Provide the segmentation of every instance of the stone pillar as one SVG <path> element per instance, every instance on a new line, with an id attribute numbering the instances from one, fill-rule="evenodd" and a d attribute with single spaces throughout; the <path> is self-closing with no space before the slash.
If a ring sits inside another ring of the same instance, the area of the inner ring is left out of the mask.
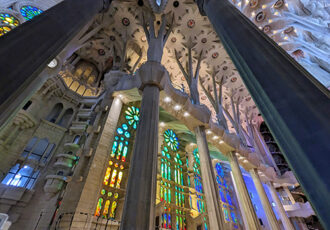
<path id="1" fill-rule="evenodd" d="M 258 170 L 254 168 L 250 170 L 250 173 L 257 191 L 259 196 L 264 210 L 268 221 L 270 226 L 272 230 L 280 230 L 280 227 L 278 222 L 271 205 L 269 201 L 261 181 L 259 176 L 258 174 Z"/>
<path id="2" fill-rule="evenodd" d="M 158 135 L 159 111 L 159 98 L 160 90 L 163 89 L 165 79 L 168 78 L 168 73 L 164 67 L 158 62 L 149 61 L 142 65 L 137 74 L 141 81 L 141 90 L 143 91 L 140 120 L 137 130 L 134 146 L 126 192 L 125 202 L 120 229 L 126 230 L 146 229 L 144 230 L 154 229 L 155 202 L 156 196 L 157 174 Z"/>
<path id="3" fill-rule="evenodd" d="M 27 87 L 32 92 L 38 89 L 32 86 L 38 86 L 39 83 L 35 81 L 43 70 L 51 60 L 55 58 L 74 37 L 97 13 L 106 8 L 110 5 L 111 0 L 83 0 L 79 1 L 73 0 L 64 0 L 28 22 L 21 25 L 0 38 L 0 68 L 4 77 L 0 81 L 0 119 L 0 126 L 2 126 L 16 109 L 19 105 L 23 106 L 26 95 L 31 97 L 31 93 L 26 92 Z M 20 96 L 24 92 L 25 97 Z M 14 102 L 15 106 L 12 106 Z"/>
<path id="4" fill-rule="evenodd" d="M 216 181 L 210 155 L 204 127 L 199 125 L 198 127 L 194 128 L 200 159 L 200 166 L 202 177 L 202 181 L 204 192 L 205 197 L 210 229 L 215 230 L 219 229 L 223 229 L 224 225 L 224 220 L 220 206 L 220 200 L 218 190 L 216 185 Z"/>
<path id="5" fill-rule="evenodd" d="M 228 0 L 196 0 L 202 12 L 206 14 L 241 76 L 246 86 L 291 167 L 325 227 L 330 229 L 330 198 L 329 194 L 330 186 L 329 174 L 330 148 L 329 142 L 330 130 L 330 92 L 272 40 L 259 29 Z"/>
<path id="6" fill-rule="evenodd" d="M 246 186 L 243 178 L 242 173 L 239 167 L 238 161 L 235 153 L 231 152 L 228 156 L 232 171 L 232 174 L 236 183 L 239 198 L 241 202 L 244 214 L 245 214 L 246 220 L 248 224 L 248 228 L 251 230 L 261 230 L 261 228 L 258 217 L 257 216 L 252 203 Z"/>
<path id="7" fill-rule="evenodd" d="M 272 182 L 268 183 L 268 187 L 269 187 L 272 198 L 276 205 L 276 207 L 280 216 L 285 229 L 286 230 L 293 230 L 295 229 L 292 224 L 288 217 L 280 200 L 274 187 L 272 183 L 270 183 Z"/>
<path id="8" fill-rule="evenodd" d="M 232 172 L 230 172 L 231 178 L 232 179 L 235 192 L 236 198 L 238 202 L 240 212 L 242 216 L 243 222 L 243 226 L 247 229 L 245 230 L 249 230 L 248 225 L 247 218 L 242 205 L 242 202 L 238 194 L 239 193 L 237 187 L 234 177 Z"/>
<path id="9" fill-rule="evenodd" d="M 292 204 L 295 204 L 296 202 L 293 196 L 287 186 L 283 186 L 284 191 L 285 191 L 289 198 Z"/>

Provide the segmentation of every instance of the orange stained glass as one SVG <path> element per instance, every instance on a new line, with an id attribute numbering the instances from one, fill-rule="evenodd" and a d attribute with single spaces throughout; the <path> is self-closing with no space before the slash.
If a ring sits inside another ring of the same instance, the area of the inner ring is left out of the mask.
<path id="1" fill-rule="evenodd" d="M 111 218 L 115 218 L 115 211 L 117 206 L 117 202 L 115 201 L 113 201 L 111 207 L 111 209 L 109 217 Z"/>
<path id="2" fill-rule="evenodd" d="M 113 170 L 110 183 L 110 187 L 114 187 L 116 180 L 117 172 L 116 168 L 115 170 Z"/>
<path id="3" fill-rule="evenodd" d="M 103 202 L 103 199 L 101 198 L 99 198 L 95 212 L 95 216 L 100 216 L 101 215 L 101 211 Z"/>
<path id="4" fill-rule="evenodd" d="M 107 217 L 109 210 L 110 204 L 110 200 L 107 200 L 105 203 L 105 204 L 102 216 L 105 218 L 107 218 Z"/>
<path id="5" fill-rule="evenodd" d="M 116 186 L 116 188 L 120 188 L 120 186 L 122 179 L 123 173 L 121 170 L 118 175 Z"/>
<path id="6" fill-rule="evenodd" d="M 106 173 L 104 179 L 104 184 L 107 185 L 108 185 L 111 171 L 111 169 L 109 166 L 106 171 Z"/>

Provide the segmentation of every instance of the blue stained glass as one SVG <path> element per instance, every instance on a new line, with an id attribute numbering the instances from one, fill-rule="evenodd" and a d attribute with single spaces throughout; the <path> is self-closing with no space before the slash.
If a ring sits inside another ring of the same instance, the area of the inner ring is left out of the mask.
<path id="1" fill-rule="evenodd" d="M 122 127 L 124 130 L 128 130 L 128 128 L 127 124 L 123 124 Z"/>
<path id="2" fill-rule="evenodd" d="M 123 156 L 126 156 L 128 151 L 128 147 L 126 145 L 123 149 Z"/>
<path id="3" fill-rule="evenodd" d="M 125 135 L 126 138 L 130 138 L 130 136 L 131 136 L 129 132 L 126 131 L 124 135 Z"/>
<path id="4" fill-rule="evenodd" d="M 115 140 L 117 140 L 118 142 L 119 138 L 118 136 L 117 136 L 115 136 Z"/>
<path id="5" fill-rule="evenodd" d="M 23 17 L 27 20 L 29 20 L 42 13 L 44 12 L 40 9 L 37 9 L 39 8 L 33 6 L 27 5 L 28 6 L 23 6 L 20 10 L 21 13 Z"/>
<path id="6" fill-rule="evenodd" d="M 118 134 L 123 134 L 123 132 L 124 132 L 122 128 L 118 128 L 117 131 Z"/>
<path id="7" fill-rule="evenodd" d="M 226 195 L 228 203 L 231 205 L 233 205 L 232 202 L 231 198 L 229 193 L 226 194 Z"/>
<path id="8" fill-rule="evenodd" d="M 124 141 L 124 137 L 121 137 L 120 140 L 123 141 Z"/>

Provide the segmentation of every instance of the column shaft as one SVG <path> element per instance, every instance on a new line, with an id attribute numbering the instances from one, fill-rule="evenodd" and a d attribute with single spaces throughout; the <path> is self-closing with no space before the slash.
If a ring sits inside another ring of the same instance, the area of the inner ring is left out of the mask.
<path id="1" fill-rule="evenodd" d="M 280 230 L 280 227 L 276 217 L 274 213 L 272 208 L 265 191 L 263 186 L 260 180 L 257 169 L 251 169 L 250 172 L 251 175 L 255 186 L 256 188 L 260 199 L 267 218 L 267 219 L 272 230 Z"/>
<path id="2" fill-rule="evenodd" d="M 194 128 L 197 144 L 200 157 L 200 165 L 202 177 L 202 181 L 204 193 L 206 201 L 207 211 L 209 219 L 210 229 L 215 230 L 219 229 L 223 229 L 223 223 L 224 219 L 222 214 L 222 210 L 220 207 L 220 200 L 217 188 L 215 184 L 216 181 L 211 160 L 207 141 L 205 132 L 205 128 L 201 126 Z"/>
<path id="3" fill-rule="evenodd" d="M 158 141 L 159 102 L 159 88 L 154 85 L 146 85 L 143 91 L 140 120 L 137 131 L 131 163 L 129 176 L 121 225 L 120 229 L 126 230 L 146 229 L 144 230 L 154 229 L 154 212 L 156 195 L 157 163 Z"/>
<path id="4" fill-rule="evenodd" d="M 0 111 L 3 111 L 0 115 L 0 127 L 11 115 L 6 112 L 15 99 L 19 97 L 21 93 L 26 88 L 31 88 L 29 84 L 36 84 L 35 80 L 41 72 L 52 59 L 56 57 L 73 38 L 97 13 L 103 9 L 104 3 L 112 1 L 96 0 L 83 0 L 79 1 L 73 0 L 65 0 L 39 15 L 28 22 L 21 25 L 5 35 L 0 37 L 0 68 L 4 77 L 0 80 Z M 23 103 L 24 98 L 20 98 Z"/>
<path id="5" fill-rule="evenodd" d="M 261 228 L 258 217 L 257 216 L 252 203 L 246 186 L 243 178 L 241 170 L 240 170 L 237 158 L 234 152 L 231 152 L 229 156 L 229 160 L 231 167 L 233 176 L 236 183 L 237 188 L 239 197 L 242 205 L 243 211 L 246 217 L 248 224 L 248 228 L 251 230 L 261 230 Z"/>
<path id="6" fill-rule="evenodd" d="M 282 222 L 284 226 L 285 230 L 293 230 L 295 229 L 292 224 L 287 215 L 282 204 L 272 183 L 268 183 L 268 187 L 269 187 L 272 198 L 276 205 L 276 207 L 280 215 Z"/>
<path id="7" fill-rule="evenodd" d="M 201 10 L 205 12 L 222 42 L 226 50 L 233 61 L 243 80 L 276 140 L 302 186 L 305 192 L 323 223 L 325 228 L 330 228 L 330 197 L 328 193 L 330 189 L 330 169 L 329 165 L 330 159 L 330 147 L 329 143 L 330 129 L 330 92 L 302 67 L 270 38 L 261 31 L 228 0 L 197 0 Z"/>

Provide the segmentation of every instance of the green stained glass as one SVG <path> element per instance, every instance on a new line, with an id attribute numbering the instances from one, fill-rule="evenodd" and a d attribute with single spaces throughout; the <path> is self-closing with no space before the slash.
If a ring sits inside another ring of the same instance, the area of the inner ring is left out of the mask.
<path id="1" fill-rule="evenodd" d="M 177 137 L 173 130 L 169 129 L 165 131 L 164 136 L 165 141 L 170 148 L 175 151 L 178 150 L 179 146 L 179 142 Z"/>
<path id="2" fill-rule="evenodd" d="M 29 20 L 42 13 L 44 12 L 40 9 L 37 9 L 39 8 L 32 6 L 29 5 L 21 7 L 20 11 L 23 17 L 27 20 Z"/>
<path id="3" fill-rule="evenodd" d="M 123 124 L 122 126 L 123 130 L 128 130 L 128 128 L 127 124 Z"/>
<path id="4" fill-rule="evenodd" d="M 126 138 L 130 138 L 131 135 L 130 134 L 127 130 L 124 134 Z"/>
<path id="5" fill-rule="evenodd" d="M 128 124 L 132 126 L 135 130 L 137 127 L 137 125 L 139 121 L 140 117 L 140 113 L 139 109 L 133 106 L 129 107 L 125 112 L 126 116 L 125 117 L 128 122 Z"/>

